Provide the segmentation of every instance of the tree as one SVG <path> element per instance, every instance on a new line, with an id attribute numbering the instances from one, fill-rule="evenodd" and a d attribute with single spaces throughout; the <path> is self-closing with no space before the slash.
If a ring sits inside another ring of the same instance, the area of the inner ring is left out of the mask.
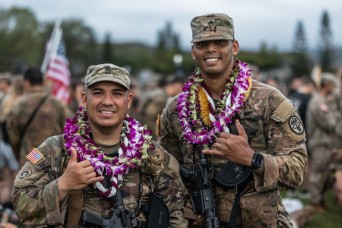
<path id="1" fill-rule="evenodd" d="M 283 56 L 277 51 L 276 47 L 269 48 L 265 42 L 262 42 L 258 51 L 256 52 L 239 51 L 238 58 L 251 64 L 255 64 L 256 65 L 262 70 L 268 70 L 273 69 L 279 67 L 283 64 Z"/>
<path id="2" fill-rule="evenodd" d="M 332 32 L 330 26 L 330 20 L 329 15 L 327 11 L 324 11 L 322 15 L 321 21 L 321 25 L 320 36 L 321 40 L 319 43 L 319 58 L 321 67 L 323 71 L 331 71 L 332 69 L 333 50 L 332 49 Z"/>
<path id="3" fill-rule="evenodd" d="M 182 54 L 180 49 L 179 44 L 180 43 L 178 34 L 175 33 L 172 28 L 172 23 L 170 22 L 166 22 L 164 29 L 158 32 L 158 39 L 156 47 L 156 56 L 158 60 L 154 64 L 153 68 L 156 72 L 165 73 L 175 73 L 176 69 L 176 66 L 174 65 L 173 58 L 175 54 Z"/>
<path id="4" fill-rule="evenodd" d="M 41 51 L 43 46 L 39 30 L 40 29 L 40 25 L 32 11 L 28 9 L 24 8 L 13 7 L 7 10 L 0 9 L 0 71 L 8 71 L 14 73 L 21 73 L 27 65 L 38 65 L 39 61 L 42 57 Z"/>
<path id="5" fill-rule="evenodd" d="M 307 46 L 305 33 L 304 26 L 302 22 L 303 21 L 298 21 L 295 33 L 294 44 L 294 48 L 292 60 L 291 65 L 292 71 L 294 75 L 294 76 L 298 76 L 309 75 L 310 67 L 310 60 L 307 51 Z"/>
<path id="6" fill-rule="evenodd" d="M 105 37 L 105 41 L 103 46 L 103 50 L 102 61 L 103 63 L 107 63 L 116 62 L 113 59 L 112 46 L 111 41 L 111 37 L 110 33 L 107 33 Z"/>

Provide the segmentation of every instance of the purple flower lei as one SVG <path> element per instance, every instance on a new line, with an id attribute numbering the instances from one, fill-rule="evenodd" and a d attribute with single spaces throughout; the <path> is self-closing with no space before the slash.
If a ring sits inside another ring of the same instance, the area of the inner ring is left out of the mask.
<path id="1" fill-rule="evenodd" d="M 250 81 L 251 73 L 246 63 L 238 60 L 234 63 L 233 72 L 228 77 L 224 92 L 218 104 L 219 108 L 216 110 L 215 121 L 212 120 L 212 125 L 211 129 L 206 128 L 197 113 L 200 109 L 198 99 L 198 88 L 203 81 L 200 72 L 194 72 L 193 77 L 184 85 L 183 90 L 178 99 L 177 108 L 179 122 L 183 130 L 183 138 L 190 144 L 206 145 L 214 143 L 219 133 L 230 130 L 227 127 L 231 122 L 236 113 L 240 112 L 246 98 L 246 94 L 250 88 L 251 84 Z"/>
<path id="2" fill-rule="evenodd" d="M 76 150 L 80 161 L 89 160 L 91 164 L 94 168 L 97 175 L 106 175 L 110 177 L 110 188 L 105 188 L 100 182 L 96 182 L 94 186 L 99 192 L 101 196 L 109 198 L 115 195 L 117 189 L 121 187 L 124 175 L 128 173 L 130 169 L 143 166 L 145 161 L 148 156 L 147 153 L 148 149 L 153 149 L 153 145 L 151 141 L 152 137 L 151 131 L 147 129 L 134 119 L 127 116 L 124 121 L 121 136 L 121 143 L 120 148 L 118 151 L 118 156 L 112 157 L 106 155 L 100 147 L 96 146 L 94 141 L 90 136 L 91 131 L 88 120 L 87 112 L 81 107 L 73 118 L 68 119 L 65 124 L 63 134 L 64 132 L 65 145 L 70 155 L 70 149 L 72 146 Z"/>

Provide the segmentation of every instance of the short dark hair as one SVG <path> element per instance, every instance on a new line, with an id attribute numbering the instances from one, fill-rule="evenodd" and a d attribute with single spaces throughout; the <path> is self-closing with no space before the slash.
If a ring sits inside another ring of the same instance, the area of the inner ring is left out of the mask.
<path id="1" fill-rule="evenodd" d="M 29 67 L 24 73 L 24 80 L 25 80 L 29 81 L 31 85 L 42 85 L 43 83 L 43 76 L 41 70 L 37 67 Z"/>

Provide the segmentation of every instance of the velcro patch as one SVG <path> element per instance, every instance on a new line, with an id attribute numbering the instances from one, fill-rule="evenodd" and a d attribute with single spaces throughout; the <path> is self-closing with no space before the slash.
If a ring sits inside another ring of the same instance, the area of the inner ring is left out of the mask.
<path id="1" fill-rule="evenodd" d="M 284 99 L 275 110 L 271 117 L 274 120 L 282 123 L 286 121 L 296 110 L 296 109 L 293 104 L 286 99 Z"/>
<path id="2" fill-rule="evenodd" d="M 44 158 L 43 154 L 36 148 L 35 148 L 25 157 L 34 164 L 36 164 Z"/>

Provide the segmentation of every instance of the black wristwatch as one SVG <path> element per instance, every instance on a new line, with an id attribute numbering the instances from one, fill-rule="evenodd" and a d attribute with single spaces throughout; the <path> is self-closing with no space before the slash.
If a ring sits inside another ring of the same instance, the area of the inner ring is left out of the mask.
<path id="1" fill-rule="evenodd" d="M 258 152 L 255 152 L 252 159 L 251 165 L 251 169 L 256 169 L 262 167 L 264 159 L 262 154 Z"/>

